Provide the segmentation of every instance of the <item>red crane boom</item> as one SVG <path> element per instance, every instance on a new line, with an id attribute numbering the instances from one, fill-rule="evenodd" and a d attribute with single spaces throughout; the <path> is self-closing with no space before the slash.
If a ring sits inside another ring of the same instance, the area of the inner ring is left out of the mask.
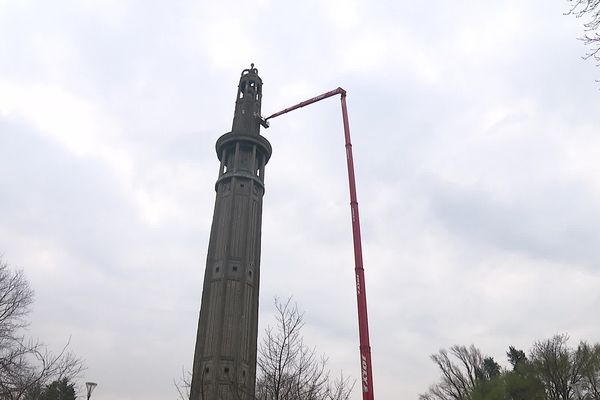
<path id="1" fill-rule="evenodd" d="M 355 271 L 358 317 L 360 348 L 361 382 L 363 400 L 374 400 L 370 342 L 369 336 L 367 306 L 362 251 L 362 245 L 358 204 L 356 190 L 356 185 L 348 116 L 346 102 L 346 91 L 338 86 L 338 88 L 307 100 L 273 114 L 263 120 L 265 126 L 269 126 L 266 122 L 270 119 L 339 94 L 341 95 L 341 103 L 345 142 L 351 210 L 355 265 Z"/>

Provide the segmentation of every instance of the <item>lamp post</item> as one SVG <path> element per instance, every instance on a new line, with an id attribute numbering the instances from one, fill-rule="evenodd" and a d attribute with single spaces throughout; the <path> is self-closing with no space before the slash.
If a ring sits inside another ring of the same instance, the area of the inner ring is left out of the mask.
<path id="1" fill-rule="evenodd" d="M 92 392 L 95 388 L 97 385 L 97 383 L 91 382 L 86 382 L 87 394 L 87 400 L 89 400 L 91 396 Z"/>

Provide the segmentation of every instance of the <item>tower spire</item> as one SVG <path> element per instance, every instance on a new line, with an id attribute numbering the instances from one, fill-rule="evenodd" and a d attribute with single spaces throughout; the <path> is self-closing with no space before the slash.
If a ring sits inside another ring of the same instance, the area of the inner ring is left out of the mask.
<path id="1" fill-rule="evenodd" d="M 260 134 L 260 113 L 262 94 L 262 82 L 253 63 L 251 68 L 242 70 L 237 92 L 232 129 L 217 140 L 216 149 L 220 165 L 217 181 L 215 185 L 216 197 L 207 257 L 193 366 L 190 400 L 254 400 L 256 371 L 262 208 L 265 168 L 272 151 L 270 143 Z"/>
<path id="2" fill-rule="evenodd" d="M 252 62 L 250 69 L 243 69 L 239 82 L 233 121 L 232 132 L 243 132 L 248 134 L 259 135 L 260 125 L 260 118 L 262 94 L 262 81 L 258 74 L 258 70 L 254 66 Z"/>

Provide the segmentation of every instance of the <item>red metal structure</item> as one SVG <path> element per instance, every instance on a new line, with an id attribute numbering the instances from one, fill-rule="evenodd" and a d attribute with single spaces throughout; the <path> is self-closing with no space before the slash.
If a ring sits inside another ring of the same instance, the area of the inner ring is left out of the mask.
<path id="1" fill-rule="evenodd" d="M 338 88 L 302 102 L 271 115 L 262 121 L 264 126 L 268 126 L 267 121 L 272 118 L 276 117 L 336 95 L 341 95 L 341 103 L 345 142 L 351 209 L 355 264 L 355 271 L 358 315 L 360 347 L 361 377 L 361 384 L 363 395 L 363 400 L 374 400 L 370 342 L 369 341 L 368 318 L 362 251 L 362 243 L 360 229 L 359 211 L 357 198 L 353 158 L 348 116 L 346 102 L 346 91 L 339 87 Z"/>

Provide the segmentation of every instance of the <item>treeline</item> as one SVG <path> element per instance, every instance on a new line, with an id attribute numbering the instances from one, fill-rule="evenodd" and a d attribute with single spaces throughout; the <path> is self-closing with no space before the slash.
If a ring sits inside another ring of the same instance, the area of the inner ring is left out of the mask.
<path id="1" fill-rule="evenodd" d="M 600 343 L 592 344 L 582 341 L 575 347 L 570 347 L 568 343 L 569 337 L 565 334 L 559 334 L 549 339 L 535 342 L 528 354 L 510 345 L 506 354 L 510 367 L 504 369 L 491 357 L 482 355 L 481 351 L 472 345 L 468 347 L 455 345 L 448 350 L 443 349 L 430 357 L 442 373 L 440 381 L 430 387 L 426 393 L 419 395 L 419 400 L 600 400 Z"/>

